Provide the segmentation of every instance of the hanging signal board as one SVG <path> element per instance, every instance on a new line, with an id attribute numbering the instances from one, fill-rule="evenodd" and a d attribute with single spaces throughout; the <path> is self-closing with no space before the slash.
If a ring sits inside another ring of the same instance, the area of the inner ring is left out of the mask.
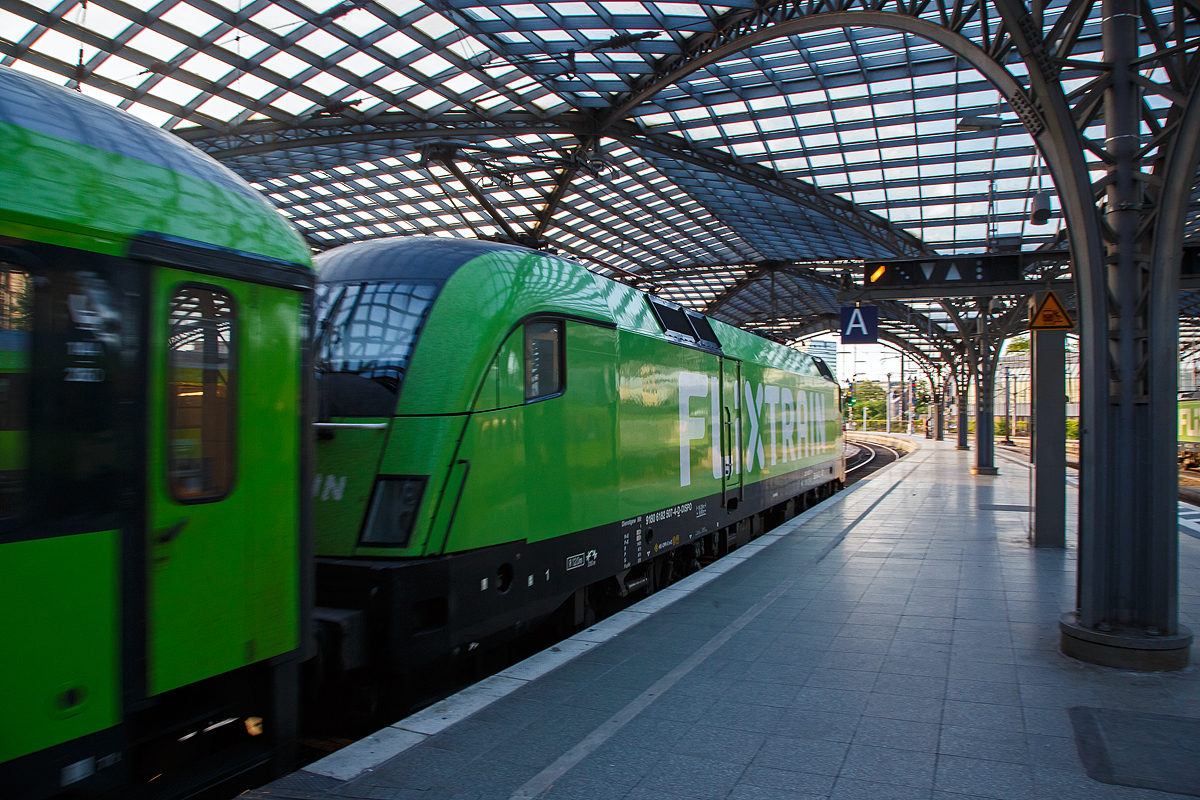
<path id="1" fill-rule="evenodd" d="M 1019 257 L 1015 254 L 958 256 L 928 259 L 864 262 L 864 288 L 889 287 L 912 287 L 942 284 L 988 283 L 1020 281 L 1023 276 Z"/>

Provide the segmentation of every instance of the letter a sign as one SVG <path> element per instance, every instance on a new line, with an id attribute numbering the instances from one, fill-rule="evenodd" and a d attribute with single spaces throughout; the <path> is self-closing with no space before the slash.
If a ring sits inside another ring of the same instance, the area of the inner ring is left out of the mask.
<path id="1" fill-rule="evenodd" d="M 878 342 L 878 307 L 872 306 L 841 307 L 841 339 L 843 344 L 861 344 Z"/>

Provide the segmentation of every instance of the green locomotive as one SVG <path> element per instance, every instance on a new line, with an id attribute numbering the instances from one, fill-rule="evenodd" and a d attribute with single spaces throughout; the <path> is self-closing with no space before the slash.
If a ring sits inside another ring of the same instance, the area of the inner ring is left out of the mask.
<path id="1" fill-rule="evenodd" d="M 318 433 L 312 490 L 317 560 L 317 609 L 327 675 L 375 669 L 391 676 L 512 637 L 558 611 L 584 624 L 607 599 L 658 587 L 836 489 L 845 478 L 837 386 L 823 362 L 595 274 L 569 260 L 508 245 L 428 237 L 405 237 L 347 245 L 319 255 L 314 359 L 318 375 Z"/>
<path id="2" fill-rule="evenodd" d="M 4 665 L 0 670 L 0 793 L 6 798 L 42 798 L 62 791 L 97 792 L 121 786 L 121 796 L 181 794 L 276 757 L 294 740 L 299 661 L 307 640 L 306 502 L 305 350 L 313 278 L 307 248 L 282 217 L 242 180 L 174 137 L 113 108 L 6 68 L 0 68 L 0 291 L 0 601 L 5 621 Z"/>

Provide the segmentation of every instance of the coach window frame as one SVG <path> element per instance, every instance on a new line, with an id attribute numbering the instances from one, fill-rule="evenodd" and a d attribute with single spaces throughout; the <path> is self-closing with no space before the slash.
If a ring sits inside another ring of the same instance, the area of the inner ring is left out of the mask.
<path id="1" fill-rule="evenodd" d="M 25 373 L 21 412 L 24 417 L 24 429 L 19 431 L 24 433 L 24 445 L 25 455 L 22 472 L 20 495 L 12 512 L 7 514 L 0 513 L 0 536 L 13 533 L 30 520 L 30 497 L 32 470 L 30 455 L 33 439 L 31 412 L 35 379 L 33 365 L 35 324 L 33 294 L 38 278 L 34 271 L 33 257 L 23 250 L 8 246 L 0 246 L 0 264 L 12 267 L 11 271 L 23 273 L 29 284 L 28 339 L 26 350 L 29 365 Z"/>
<path id="2" fill-rule="evenodd" d="M 566 354 L 565 342 L 566 334 L 566 318 L 555 316 L 535 316 L 522 321 L 520 326 L 522 331 L 522 380 L 525 397 L 523 404 L 527 405 L 565 395 L 567 385 Z M 556 356 L 558 375 L 557 388 L 553 391 L 539 394 L 533 397 L 529 396 L 529 371 L 530 361 L 528 347 L 530 341 L 529 332 L 530 324 L 551 323 L 557 326 L 556 347 Z"/>
<path id="3" fill-rule="evenodd" d="M 164 462 L 167 491 L 174 502 L 184 505 L 193 505 L 220 502 L 232 494 L 238 482 L 239 426 L 238 382 L 240 367 L 239 351 L 241 314 L 237 300 L 231 288 L 199 281 L 182 281 L 173 285 L 167 298 L 164 384 L 167 406 L 165 415 Z M 170 342 L 171 318 L 173 302 L 180 292 L 188 288 L 205 290 L 221 294 L 228 298 L 231 314 L 226 385 L 228 398 L 228 427 L 229 443 L 226 457 L 228 464 L 227 479 L 222 493 L 197 497 L 182 497 L 177 491 L 171 476 L 172 467 L 175 460 L 173 450 L 175 400 L 172 377 L 174 368 L 172 362 L 173 349 Z"/>

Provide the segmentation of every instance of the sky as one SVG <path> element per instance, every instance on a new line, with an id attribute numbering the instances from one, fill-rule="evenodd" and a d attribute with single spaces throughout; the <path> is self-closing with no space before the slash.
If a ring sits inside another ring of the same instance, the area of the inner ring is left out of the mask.
<path id="1" fill-rule="evenodd" d="M 892 372 L 892 380 L 898 382 L 901 369 L 901 355 L 899 351 L 889 346 L 880 344 L 862 345 L 842 345 L 838 336 L 821 337 L 836 342 L 838 346 L 838 376 L 840 383 L 849 380 L 870 380 L 885 383 L 887 373 Z M 904 369 L 907 376 L 911 375 L 915 367 L 913 360 L 906 355 Z"/>

